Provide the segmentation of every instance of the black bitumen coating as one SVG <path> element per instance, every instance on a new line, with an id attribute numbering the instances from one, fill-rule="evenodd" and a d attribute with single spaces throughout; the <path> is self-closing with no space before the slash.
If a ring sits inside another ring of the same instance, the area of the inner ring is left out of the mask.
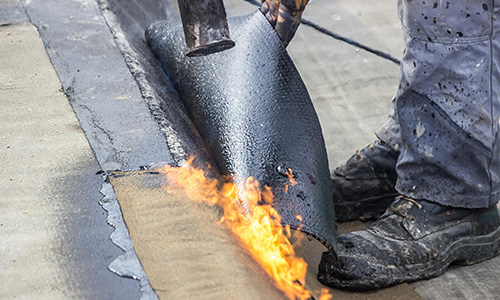
<path id="1" fill-rule="evenodd" d="M 125 253 L 111 242 L 110 235 L 114 229 L 107 224 L 107 212 L 98 204 L 103 195 L 99 192 L 103 183 L 103 176 L 98 174 L 99 167 L 93 157 L 82 157 L 76 165 L 62 167 L 68 170 L 61 172 L 72 175 L 60 178 L 51 184 L 51 191 L 53 198 L 54 215 L 59 217 L 56 224 L 57 237 L 53 246 L 56 257 L 51 258 L 58 262 L 61 277 L 65 279 L 66 289 L 72 290 L 81 299 L 139 299 L 141 294 L 139 281 L 129 278 L 121 277 L 108 270 L 108 265 L 118 256 Z"/>
<path id="2" fill-rule="evenodd" d="M 140 93 L 136 83 L 125 63 L 122 55 L 117 48 L 109 29 L 96 2 L 91 0 L 50 0 L 42 2 L 34 1 L 28 2 L 25 7 L 31 21 L 38 29 L 61 82 L 101 167 L 106 170 L 134 170 L 141 166 L 160 161 L 171 162 L 172 158 L 166 143 L 165 139 Z"/>
<path id="3" fill-rule="evenodd" d="M 248 177 L 253 177 L 263 186 L 270 186 L 275 196 L 273 204 L 282 218 L 282 223 L 311 234 L 333 248 L 336 236 L 331 185 L 326 150 L 319 121 L 306 88 L 280 40 L 264 16 L 258 11 L 250 15 L 229 19 L 231 35 L 237 44 L 234 48 L 202 57 L 185 57 L 186 48 L 180 22 L 159 22 L 152 25 L 146 33 L 148 43 L 161 62 L 165 71 L 174 84 L 185 104 L 193 121 L 211 152 L 219 170 L 239 184 L 243 184 Z M 293 176 L 293 184 L 288 176 Z"/>
<path id="4" fill-rule="evenodd" d="M 5 23 L 13 23 L 30 22 L 25 12 L 24 8 L 19 1 L 15 0 L 5 1 L 5 3 L 1 3 L 0 16 L 0 24 Z"/>

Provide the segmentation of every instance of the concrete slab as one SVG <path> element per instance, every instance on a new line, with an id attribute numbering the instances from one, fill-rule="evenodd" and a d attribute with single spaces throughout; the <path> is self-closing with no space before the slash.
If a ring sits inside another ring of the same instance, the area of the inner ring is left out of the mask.
<path id="1" fill-rule="evenodd" d="M 122 253 L 108 238 L 113 229 L 106 225 L 105 211 L 98 205 L 102 196 L 99 191 L 103 182 L 102 176 L 96 174 L 100 169 L 67 98 L 61 91 L 61 85 L 45 51 L 44 46 L 35 27 L 30 24 L 0 25 L 0 104 L 2 111 L 0 122 L 0 160 L 2 167 L 0 174 L 0 254 L 0 266 L 2 277 L 0 284 L 0 299 L 136 299 L 140 296 L 139 283 L 135 280 L 119 277 L 107 270 L 107 266 L 114 257 Z"/>
<path id="2" fill-rule="evenodd" d="M 500 287 L 498 283 L 498 279 L 500 275 L 500 255 L 490 260 L 471 266 L 452 266 L 442 276 L 429 280 L 412 283 L 411 286 L 425 299 L 439 300 L 458 299 L 490 299 L 495 300 L 500 299 Z"/>

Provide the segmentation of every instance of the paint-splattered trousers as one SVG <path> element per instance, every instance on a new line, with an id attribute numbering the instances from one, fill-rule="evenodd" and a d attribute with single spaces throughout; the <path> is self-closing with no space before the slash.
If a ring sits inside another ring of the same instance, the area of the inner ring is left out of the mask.
<path id="1" fill-rule="evenodd" d="M 474 208 L 479 207 L 488 207 L 497 203 L 500 196 L 500 142 L 499 125 L 500 101 L 500 0 L 455 0 L 451 1 L 429 0 L 400 0 L 398 7 L 402 23 L 406 47 L 401 65 L 400 85 L 394 99 L 394 110 L 389 120 L 377 134 L 381 139 L 401 151 L 396 168 L 398 176 L 396 188 L 401 194 L 417 199 L 425 199 L 449 206 Z"/>

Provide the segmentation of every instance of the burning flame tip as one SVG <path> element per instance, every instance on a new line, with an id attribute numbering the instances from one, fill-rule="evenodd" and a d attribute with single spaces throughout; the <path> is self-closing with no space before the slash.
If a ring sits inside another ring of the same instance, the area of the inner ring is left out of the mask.
<path id="1" fill-rule="evenodd" d="M 320 294 L 320 296 L 318 300 L 331 300 L 333 296 L 330 294 L 328 289 L 326 288 L 322 288 Z"/>
<path id="2" fill-rule="evenodd" d="M 290 225 L 287 224 L 285 227 L 285 232 L 288 239 L 290 239 L 292 235 L 291 236 L 291 232 Z"/>
<path id="3" fill-rule="evenodd" d="M 288 168 L 286 173 L 291 185 L 293 186 L 297 185 L 297 180 L 296 182 L 293 172 L 294 171 L 290 168 Z"/>

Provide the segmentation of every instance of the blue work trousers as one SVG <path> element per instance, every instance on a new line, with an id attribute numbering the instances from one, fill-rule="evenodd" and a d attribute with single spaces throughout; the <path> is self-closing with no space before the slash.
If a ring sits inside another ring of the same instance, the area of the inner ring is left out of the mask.
<path id="1" fill-rule="evenodd" d="M 431 0 L 421 1 L 400 0 L 398 8 L 403 28 L 406 49 L 401 64 L 400 85 L 393 101 L 394 110 L 388 121 L 376 135 L 401 153 L 396 166 L 398 177 L 396 188 L 401 194 L 417 199 L 425 199 L 449 206 L 472 208 L 488 207 L 496 204 L 500 196 L 500 143 L 499 126 L 500 102 L 500 0 L 457 0 L 449 1 Z"/>

